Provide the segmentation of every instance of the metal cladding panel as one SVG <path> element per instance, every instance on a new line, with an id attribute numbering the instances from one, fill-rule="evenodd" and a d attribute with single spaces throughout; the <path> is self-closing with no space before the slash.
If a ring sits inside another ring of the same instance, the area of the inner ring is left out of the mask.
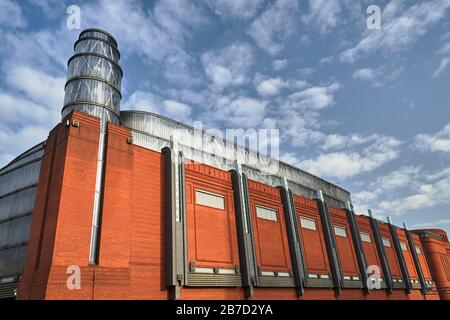
<path id="1" fill-rule="evenodd" d="M 98 41 L 97 39 L 87 38 L 82 38 L 82 40 L 78 41 L 75 46 L 75 54 L 92 53 L 104 56 L 116 63 L 120 60 L 120 54 L 118 50 L 114 47 L 108 43 L 104 41 Z"/>
<path id="2" fill-rule="evenodd" d="M 8 221 L 0 224 L 0 248 L 11 247 L 19 244 L 23 244 L 27 242 L 29 237 L 29 234 L 32 218 L 31 214 L 23 217 Z"/>
<path id="3" fill-rule="evenodd" d="M 94 77 L 102 79 L 107 82 L 118 88 L 122 87 L 121 86 L 122 74 L 118 66 L 109 60 L 103 57 L 87 55 L 82 55 L 74 57 L 70 62 L 69 65 L 69 72 L 74 78 L 79 77 Z"/>
<path id="4" fill-rule="evenodd" d="M 343 189 L 311 174 L 270 157 L 250 150 L 241 146 L 211 135 L 191 127 L 156 114 L 140 111 L 124 111 L 120 113 L 122 125 L 133 131 L 134 143 L 141 146 L 154 148 L 160 146 L 158 140 L 169 142 L 172 136 L 175 136 L 186 158 L 225 170 L 233 170 L 236 160 L 243 165 L 243 171 L 250 179 L 276 187 L 281 185 L 281 177 L 286 177 L 292 185 L 293 192 L 306 197 L 313 198 L 317 190 L 323 190 L 326 202 L 337 207 L 343 207 L 347 201 L 350 201 L 350 193 Z"/>
<path id="5" fill-rule="evenodd" d="M 39 161 L 30 164 L 26 166 L 18 168 L 18 169 L 5 174 L 0 177 L 0 197 L 4 196 L 17 191 L 23 188 L 28 187 L 37 183 L 39 177 L 41 162 Z"/>
<path id="6" fill-rule="evenodd" d="M 76 110 L 81 112 L 86 113 L 99 118 L 105 118 L 107 122 L 118 123 L 120 122 L 119 118 L 115 112 L 115 111 L 107 109 L 103 107 L 95 105 L 90 104 L 86 104 L 80 103 L 82 104 L 77 104 L 69 106 L 63 109 L 62 114 L 63 119 L 69 115 L 72 111 Z"/>
<path id="7" fill-rule="evenodd" d="M 34 206 L 36 191 L 36 184 L 38 183 L 44 144 L 45 143 L 41 143 L 18 157 L 0 171 L 0 279 L 11 276 L 17 276 L 21 274 L 25 257 L 26 248 L 26 244 L 28 240 Z"/>
<path id="8" fill-rule="evenodd" d="M 16 193 L 14 193 L 6 197 L 0 199 L 0 221 L 6 220 L 18 216 L 24 215 L 33 212 L 36 190 L 36 186 Z"/>
<path id="9" fill-rule="evenodd" d="M 67 106 L 74 104 L 79 104 L 76 102 L 85 102 L 103 106 L 113 111 L 118 114 L 119 113 L 119 109 L 121 97 L 120 92 L 107 83 L 96 79 L 80 79 L 76 80 L 73 80 L 68 83 L 66 87 L 66 91 L 64 105 Z"/>
<path id="10" fill-rule="evenodd" d="M 9 172 L 17 168 L 26 164 L 34 161 L 38 161 L 42 158 L 43 154 L 43 148 L 41 145 L 40 148 L 36 150 L 32 153 L 30 153 L 27 155 L 20 156 L 19 158 L 15 160 L 6 167 L 0 170 L 0 175 L 5 174 L 3 173 Z"/>
<path id="11" fill-rule="evenodd" d="M 25 245 L 3 250 L 0 250 L 0 278 L 12 276 L 16 276 L 22 274 L 23 266 L 25 259 L 26 252 L 27 246 Z"/>

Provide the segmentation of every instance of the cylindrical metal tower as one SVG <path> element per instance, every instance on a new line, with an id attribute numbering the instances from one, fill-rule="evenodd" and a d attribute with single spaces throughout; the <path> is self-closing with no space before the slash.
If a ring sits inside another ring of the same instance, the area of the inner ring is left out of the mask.
<path id="1" fill-rule="evenodd" d="M 71 111 L 76 110 L 95 116 L 99 117 L 113 123 L 120 123 L 121 82 L 123 74 L 121 67 L 119 65 L 120 53 L 118 49 L 116 40 L 108 33 L 99 29 L 87 29 L 82 31 L 74 47 L 75 54 L 69 59 L 68 66 L 68 79 L 65 88 L 65 95 L 64 106 L 62 110 L 62 118 L 65 118 Z"/>

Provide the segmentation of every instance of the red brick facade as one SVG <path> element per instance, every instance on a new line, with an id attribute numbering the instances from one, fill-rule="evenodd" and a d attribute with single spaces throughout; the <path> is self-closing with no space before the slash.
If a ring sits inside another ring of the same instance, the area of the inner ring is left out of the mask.
<path id="1" fill-rule="evenodd" d="M 19 299 L 168 299 L 164 276 L 164 175 L 166 169 L 161 154 L 130 143 L 131 133 L 127 128 L 109 124 L 107 145 L 98 265 L 88 264 L 99 137 L 99 119 L 75 111 L 69 118 L 50 132 L 42 162 L 27 256 L 18 295 Z M 204 165 L 189 163 L 186 167 L 186 189 L 188 261 L 199 267 L 235 268 L 240 265 L 233 192 L 230 173 Z M 249 180 L 250 209 L 253 222 L 257 264 L 262 271 L 291 272 L 291 260 L 282 203 L 278 189 Z M 409 294 L 404 290 L 396 290 L 390 295 L 384 290 L 372 290 L 368 295 L 361 289 L 343 289 L 342 294 L 337 296 L 332 288 L 306 288 L 304 297 L 297 297 L 295 288 L 255 288 L 253 299 L 440 299 L 435 291 L 424 294 L 419 290 L 414 290 Z M 299 225 L 302 217 L 315 220 L 317 231 L 298 228 L 304 247 L 306 268 L 309 273 L 329 275 L 330 269 L 317 201 L 294 195 Z M 448 242 L 431 238 L 421 239 L 414 233 L 414 243 L 422 249 L 419 259 L 426 280 L 434 280 L 438 288 L 449 287 L 450 279 L 449 259 L 450 249 Z M 330 208 L 332 223 L 346 230 L 348 237 L 335 239 L 344 276 L 358 276 L 360 272 L 346 215 L 342 209 Z M 181 287 L 180 299 L 245 299 L 243 288 L 209 288 Z M 197 205 L 195 199 L 197 189 L 221 195 L 225 200 L 225 210 L 220 212 Z M 72 265 L 79 266 L 81 271 L 81 289 L 67 289 L 67 268 Z M 379 265 L 379 257 L 374 243 L 362 242 L 368 265 Z M 394 278 L 402 277 L 393 247 L 385 251 Z M 255 213 L 257 205 L 276 211 L 277 221 L 260 220 Z M 409 251 L 405 251 L 404 256 L 411 279 L 419 278 Z M 367 217 L 356 216 L 360 232 L 373 236 Z M 379 224 L 383 237 L 393 240 L 386 226 Z M 405 235 L 398 231 L 400 242 L 406 242 Z M 441 293 L 441 299 L 450 299 L 449 294 Z M 75 119 L 80 125 L 73 125 Z"/>

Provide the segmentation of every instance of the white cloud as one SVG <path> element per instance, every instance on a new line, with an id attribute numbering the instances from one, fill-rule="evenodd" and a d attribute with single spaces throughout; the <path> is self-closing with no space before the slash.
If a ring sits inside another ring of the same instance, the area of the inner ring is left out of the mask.
<path id="1" fill-rule="evenodd" d="M 191 113 L 191 107 L 185 104 L 176 101 L 170 100 L 165 100 L 164 103 L 166 112 L 173 117 L 182 121 L 184 120 L 185 121 L 190 117 Z"/>
<path id="2" fill-rule="evenodd" d="M 407 166 L 391 172 L 385 175 L 377 177 L 375 180 L 367 185 L 367 190 L 360 191 L 352 195 L 352 198 L 356 200 L 361 205 L 369 207 L 369 204 L 373 204 L 375 200 L 388 198 L 389 195 L 398 194 L 400 190 L 409 189 L 413 188 L 413 186 L 417 185 L 417 181 L 422 176 L 421 167 Z"/>
<path id="3" fill-rule="evenodd" d="M 298 7 L 298 0 L 278 0 L 269 6 L 267 10 L 263 12 L 260 16 L 253 21 L 249 27 L 247 33 L 253 38 L 257 45 L 271 55 L 277 55 L 284 47 L 283 41 L 293 34 L 299 27 L 295 18 Z"/>
<path id="4" fill-rule="evenodd" d="M 249 82 L 248 73 L 250 68 L 254 62 L 253 52 L 250 46 L 246 43 L 236 42 L 220 51 L 209 51 L 203 54 L 201 59 L 206 75 L 212 82 L 213 89 L 223 90 L 225 88 L 229 86 L 239 86 Z"/>
<path id="5" fill-rule="evenodd" d="M 59 109 L 63 106 L 65 78 L 59 77 L 54 77 L 26 66 L 19 66 L 10 70 L 6 76 L 7 83 L 26 95 L 33 101 L 40 104 L 49 106 L 55 109 Z"/>
<path id="6" fill-rule="evenodd" d="M 449 0 L 432 0 L 413 5 L 404 11 L 404 1 L 400 1 L 393 0 L 385 8 L 382 14 L 382 25 L 381 30 L 366 30 L 363 37 L 357 45 L 343 52 L 341 56 L 342 61 L 352 63 L 361 57 L 368 54 L 373 55 L 380 52 L 386 55 L 397 53 L 405 50 L 411 47 L 421 37 L 427 33 L 429 28 L 442 19 L 445 15 L 447 10 L 450 6 Z"/>
<path id="7" fill-rule="evenodd" d="M 403 71 L 402 67 L 395 68 L 393 67 L 388 68 L 388 67 L 383 66 L 378 68 L 363 68 L 355 70 L 353 74 L 353 79 L 359 80 L 371 83 L 375 87 L 381 87 L 392 81 L 397 79 Z"/>
<path id="8" fill-rule="evenodd" d="M 365 81 L 367 81 L 371 82 L 377 79 L 382 73 L 383 72 L 379 69 L 363 68 L 364 69 L 359 69 L 354 72 L 353 74 L 353 78 Z"/>
<path id="9" fill-rule="evenodd" d="M 8 28 L 23 28 L 27 26 L 27 21 L 23 16 L 21 8 L 17 2 L 9 0 L 0 0 L 0 26 Z"/>
<path id="10" fill-rule="evenodd" d="M 416 224 L 412 227 L 417 228 L 430 228 L 441 227 L 445 225 L 450 225 L 450 219 L 442 219 L 435 221 L 431 222 L 421 223 Z"/>
<path id="11" fill-rule="evenodd" d="M 248 19 L 254 16 L 259 8 L 260 9 L 265 0 L 205 0 L 208 6 L 212 9 L 215 14 L 226 17 L 235 17 L 239 19 Z"/>
<path id="12" fill-rule="evenodd" d="M 268 96 L 274 96 L 278 94 L 279 94 L 282 89 L 282 88 L 286 86 L 286 83 L 280 78 L 272 78 L 263 81 L 258 84 L 257 89 L 258 93 L 263 96 L 267 97 Z"/>
<path id="13" fill-rule="evenodd" d="M 339 16 L 342 10 L 341 6 L 342 0 L 309 0 L 309 6 L 310 10 L 308 15 L 304 17 L 304 21 L 309 24 L 312 23 L 318 28 L 321 33 L 324 33 L 337 26 L 339 22 Z"/>
<path id="14" fill-rule="evenodd" d="M 285 59 L 281 59 L 279 60 L 274 60 L 273 63 L 273 68 L 275 71 L 279 71 L 287 67 L 288 61 Z"/>
<path id="15" fill-rule="evenodd" d="M 415 147 L 424 152 L 428 151 L 435 152 L 450 152 L 450 122 L 441 130 L 435 134 L 420 134 L 415 137 Z"/>
<path id="16" fill-rule="evenodd" d="M 432 76 L 432 78 L 437 78 L 441 76 L 442 74 L 447 68 L 450 64 L 450 57 L 445 57 L 441 59 L 439 66 L 434 72 Z"/>
<path id="17" fill-rule="evenodd" d="M 116 37 L 121 48 L 125 48 L 124 56 L 135 54 L 152 69 L 159 70 L 156 66 L 160 66 L 166 79 L 177 84 L 183 83 L 190 84 L 192 79 L 198 81 L 192 65 L 196 62 L 187 54 L 186 44 L 192 37 L 192 31 L 205 25 L 208 21 L 197 4 L 187 0 L 169 0 L 156 2 L 152 9 L 145 9 L 141 1 L 131 0 L 115 1 L 100 0 L 81 6 L 83 15 L 82 26 L 97 27 L 107 30 Z"/>
<path id="18" fill-rule="evenodd" d="M 390 211 L 397 215 L 402 215 L 407 213 L 412 210 L 417 210 L 425 208 L 429 208 L 441 204 L 446 204 L 450 202 L 450 173 L 446 170 L 447 173 L 441 178 L 431 182 L 431 183 L 422 184 L 417 190 L 417 192 L 411 195 L 393 200 L 387 200 L 379 202 L 379 208 L 386 212 Z"/>
<path id="19" fill-rule="evenodd" d="M 335 60 L 334 56 L 330 56 L 322 58 L 319 61 L 320 64 L 322 65 L 326 64 L 330 64 L 334 62 Z"/>
<path id="20" fill-rule="evenodd" d="M 122 109 L 124 110 L 128 108 L 130 109 L 137 110 L 145 111 L 149 112 L 156 113 L 160 112 L 162 108 L 162 102 L 160 98 L 148 92 L 137 91 L 130 95 L 128 100 L 122 103 Z"/>
<path id="21" fill-rule="evenodd" d="M 123 110 L 127 108 L 130 109 L 150 112 L 163 115 L 172 119 L 186 123 L 191 122 L 190 116 L 191 116 L 192 109 L 189 105 L 170 99 L 164 99 L 152 93 L 138 90 L 131 95 L 127 101 L 123 103 Z"/>
<path id="22" fill-rule="evenodd" d="M 246 97 L 239 97 L 235 99 L 231 99 L 228 97 L 224 97 L 218 100 L 215 111 L 212 113 L 215 114 L 216 120 L 222 121 L 233 128 L 256 128 L 260 126 L 264 119 L 267 102 L 262 101 Z"/>
<path id="23" fill-rule="evenodd" d="M 300 163 L 301 167 L 308 171 L 318 175 L 328 177 L 347 178 L 352 177 L 364 172 L 372 171 L 392 160 L 396 159 L 399 155 L 401 142 L 391 137 L 379 136 L 360 152 L 349 151 L 343 152 L 337 152 L 321 154 L 313 159 L 304 160 Z"/>
<path id="24" fill-rule="evenodd" d="M 5 76 L 5 83 L 9 88 L 8 92 L 5 88 L 0 88 L 0 103 L 2 114 L 0 118 L 0 154 L 4 154 L 1 160 L 0 166 L 4 165 L 6 161 L 10 160 L 13 156 L 21 153 L 30 147 L 46 139 L 48 135 L 49 130 L 57 124 L 60 119 L 60 111 L 63 105 L 64 87 L 65 79 L 52 76 L 44 72 L 21 66 L 17 66 L 9 71 Z"/>
<path id="25" fill-rule="evenodd" d="M 288 98 L 289 102 L 289 107 L 293 107 L 295 109 L 306 109 L 319 110 L 334 105 L 334 95 L 341 87 L 337 82 L 328 86 L 319 86 L 311 87 L 301 91 L 291 94 Z"/>

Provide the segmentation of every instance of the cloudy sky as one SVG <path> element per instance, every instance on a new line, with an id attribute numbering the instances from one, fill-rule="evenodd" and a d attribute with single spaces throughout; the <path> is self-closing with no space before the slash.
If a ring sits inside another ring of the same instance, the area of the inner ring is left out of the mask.
<path id="1" fill-rule="evenodd" d="M 450 232 L 450 0 L 363 0 L 216 0 L 112 1 L 0 0 L 0 167 L 32 145 L 45 139 L 49 131 L 59 120 L 63 101 L 67 62 L 80 30 L 67 29 L 67 6 L 75 4 L 81 8 L 81 28 L 98 27 L 106 29 L 117 38 L 122 55 L 121 64 L 124 70 L 122 109 L 141 109 L 156 112 L 183 122 L 203 121 L 204 128 L 279 128 L 281 137 L 280 152 L 284 160 L 325 178 L 351 191 L 359 214 L 371 208 L 378 217 L 392 216 L 395 223 L 407 222 L 411 228 L 443 228 Z M 382 10 L 381 30 L 368 30 L 366 11 L 369 5 L 378 5 Z"/>

